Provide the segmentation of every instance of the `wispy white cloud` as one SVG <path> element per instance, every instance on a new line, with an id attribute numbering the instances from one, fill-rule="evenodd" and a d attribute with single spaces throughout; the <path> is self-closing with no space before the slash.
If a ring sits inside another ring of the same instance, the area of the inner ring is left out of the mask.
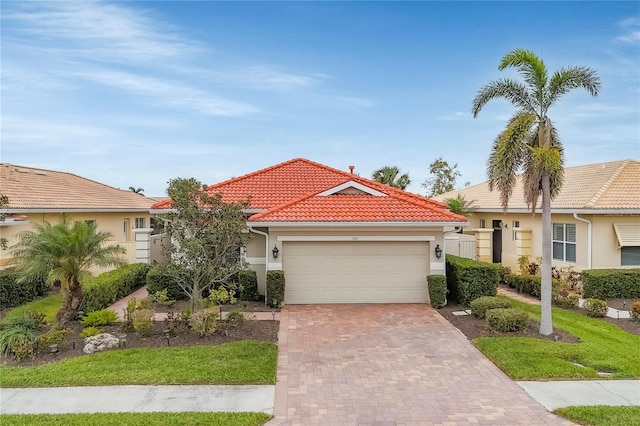
<path id="1" fill-rule="evenodd" d="M 122 90 L 131 94 L 145 97 L 155 105 L 163 105 L 171 107 L 193 110 L 206 115 L 223 116 L 239 116 L 256 112 L 258 109 L 248 104 L 223 99 L 194 88 L 164 80 L 118 71 L 88 71 L 75 74 L 79 77 Z"/>
<path id="2" fill-rule="evenodd" d="M 631 17 L 626 19 L 619 22 L 619 25 L 624 32 L 624 34 L 620 35 L 616 39 L 623 42 L 633 44 L 640 44 L 640 18 L 636 17 Z"/>
<path id="3" fill-rule="evenodd" d="M 469 113 L 461 112 L 453 112 L 448 114 L 435 116 L 436 120 L 449 121 L 458 121 L 463 119 L 470 118 L 470 114 Z"/>

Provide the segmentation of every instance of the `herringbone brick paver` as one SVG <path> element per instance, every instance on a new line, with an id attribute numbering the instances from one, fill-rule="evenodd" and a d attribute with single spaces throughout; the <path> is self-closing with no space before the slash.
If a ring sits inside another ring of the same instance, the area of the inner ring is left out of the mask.
<path id="1" fill-rule="evenodd" d="M 425 305 L 298 305 L 285 307 L 281 313 L 278 371 L 273 425 L 550 425 L 571 424 L 548 412 L 479 352 L 464 336 L 433 309 Z"/>

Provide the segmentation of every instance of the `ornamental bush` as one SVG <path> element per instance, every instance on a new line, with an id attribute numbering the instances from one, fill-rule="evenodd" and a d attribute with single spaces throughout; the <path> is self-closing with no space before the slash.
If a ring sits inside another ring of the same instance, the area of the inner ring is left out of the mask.
<path id="1" fill-rule="evenodd" d="M 266 279 L 267 283 L 267 303 L 271 306 L 275 307 L 279 307 L 284 301 L 285 287 L 285 275 L 284 271 L 280 270 L 271 270 L 267 271 L 267 275 Z"/>
<path id="2" fill-rule="evenodd" d="M 473 300 L 470 304 L 471 314 L 476 317 L 482 319 L 486 317 L 487 311 L 498 308 L 511 308 L 512 306 L 510 302 L 506 299 L 501 298 L 492 296 L 484 296 Z"/>
<path id="3" fill-rule="evenodd" d="M 446 261 L 447 286 L 450 294 L 463 306 L 469 306 L 472 300 L 482 296 L 495 296 L 497 293 L 497 288 L 500 281 L 500 265 L 476 261 L 447 254 Z"/>
<path id="4" fill-rule="evenodd" d="M 588 316 L 593 317 L 602 318 L 606 317 L 607 309 L 607 305 L 606 301 L 598 299 L 592 298 L 586 299 L 585 308 Z"/>
<path id="5" fill-rule="evenodd" d="M 428 275 L 427 280 L 428 290 L 430 301 L 431 306 L 437 309 L 441 308 L 447 304 L 446 295 L 448 291 L 447 288 L 446 278 L 442 275 Z"/>
<path id="6" fill-rule="evenodd" d="M 636 299 L 640 298 L 640 268 L 635 269 L 599 269 L 583 270 L 581 273 L 583 292 L 583 297 L 588 298 L 596 298 L 604 300 L 621 298 L 632 299 Z"/>
<path id="7" fill-rule="evenodd" d="M 250 270 L 243 270 L 238 272 L 238 276 L 239 296 L 240 300 L 251 301 L 257 301 L 259 297 L 257 279 L 257 275 L 256 271 Z"/>
<path id="8" fill-rule="evenodd" d="M 640 300 L 634 303 L 630 311 L 630 314 L 633 321 L 640 322 Z"/>
<path id="9" fill-rule="evenodd" d="M 509 275 L 506 279 L 509 287 L 514 288 L 519 293 L 524 293 L 540 299 L 541 293 L 541 277 L 534 275 Z M 556 295 L 561 287 L 561 283 L 558 279 L 552 278 L 552 295 Z"/>
<path id="10" fill-rule="evenodd" d="M 110 325 L 118 321 L 118 315 L 115 311 L 108 309 L 102 309 L 102 310 L 91 312 L 79 322 L 85 326 L 90 327 L 98 327 L 103 326 Z"/>
<path id="11" fill-rule="evenodd" d="M 486 312 L 486 320 L 490 327 L 495 330 L 501 332 L 513 332 L 526 329 L 528 322 L 528 316 L 525 312 L 511 308 L 498 308 L 496 309 L 492 309 Z"/>
<path id="12" fill-rule="evenodd" d="M 83 283 L 83 298 L 80 311 L 88 312 L 97 311 L 105 308 L 142 287 L 146 284 L 146 276 L 149 269 L 148 265 L 140 263 L 136 263 L 123 266 L 114 270 L 103 273 Z"/>
<path id="13" fill-rule="evenodd" d="M 0 307 L 7 308 L 17 306 L 27 303 L 37 298 L 45 295 L 50 291 L 50 287 L 45 281 L 44 277 L 19 283 L 17 281 L 19 277 L 14 268 L 0 269 Z"/>
<path id="14" fill-rule="evenodd" d="M 207 308 L 193 312 L 190 316 L 188 321 L 189 327 L 201 337 L 213 334 L 216 329 L 216 324 L 220 310 L 215 306 L 214 308 Z"/>
<path id="15" fill-rule="evenodd" d="M 154 316 L 155 314 L 153 309 L 136 309 L 132 314 L 132 319 L 133 327 L 134 331 L 143 336 L 148 336 L 152 331 L 154 327 Z"/>

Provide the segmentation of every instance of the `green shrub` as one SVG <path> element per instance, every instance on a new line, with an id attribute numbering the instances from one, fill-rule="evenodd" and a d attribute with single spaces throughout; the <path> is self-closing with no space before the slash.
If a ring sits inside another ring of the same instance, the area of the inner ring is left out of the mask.
<path id="1" fill-rule="evenodd" d="M 433 308 L 438 309 L 446 305 L 447 304 L 446 295 L 448 291 L 446 281 L 446 277 L 442 275 L 428 275 L 427 278 L 428 294 L 429 292 L 430 303 Z"/>
<path id="2" fill-rule="evenodd" d="M 159 291 L 166 290 L 168 299 L 171 300 L 187 300 L 189 297 L 181 288 L 176 278 L 182 272 L 174 266 L 171 265 L 167 266 L 157 265 L 149 270 L 146 277 L 146 284 L 149 294 L 154 294 Z"/>
<path id="3" fill-rule="evenodd" d="M 238 309 L 233 309 L 229 314 L 226 319 L 227 324 L 228 324 L 235 327 L 241 327 L 244 325 L 245 319 L 244 314 Z"/>
<path id="4" fill-rule="evenodd" d="M 238 272 L 238 276 L 239 296 L 240 300 L 251 301 L 257 301 L 259 297 L 257 279 L 257 275 L 256 271 L 250 270 L 243 270 Z"/>
<path id="5" fill-rule="evenodd" d="M 579 296 L 575 294 L 563 294 L 561 293 L 553 296 L 553 304 L 561 308 L 568 309 L 572 309 L 577 307 L 579 303 Z"/>
<path id="6" fill-rule="evenodd" d="M 47 348 L 51 345 L 57 344 L 55 345 L 61 346 L 66 339 L 73 331 L 69 329 L 55 329 L 42 334 L 38 338 L 40 346 Z"/>
<path id="7" fill-rule="evenodd" d="M 81 338 L 85 338 L 94 336 L 98 335 L 102 333 L 102 330 L 97 327 L 91 326 L 87 327 L 83 328 L 83 329 L 79 335 Z"/>
<path id="8" fill-rule="evenodd" d="M 640 322 L 640 301 L 636 301 L 632 306 L 631 311 L 630 309 L 630 314 L 633 321 Z"/>
<path id="9" fill-rule="evenodd" d="M 228 290 L 225 286 L 221 286 L 217 289 L 211 289 L 208 299 L 213 303 L 217 305 L 234 304 L 238 301 L 235 297 L 235 290 L 232 289 Z"/>
<path id="10" fill-rule="evenodd" d="M 188 322 L 189 318 L 190 319 L 192 312 L 192 311 L 191 307 L 188 306 L 184 308 L 181 313 L 181 317 L 182 321 Z"/>
<path id="11" fill-rule="evenodd" d="M 3 328 L 21 327 L 35 331 L 42 327 L 46 325 L 45 316 L 43 313 L 31 311 L 26 311 L 25 313 L 17 316 L 9 317 L 3 324 Z"/>
<path id="12" fill-rule="evenodd" d="M 486 320 L 490 327 L 495 330 L 501 332 L 513 332 L 526 329 L 528 322 L 528 316 L 525 312 L 511 308 L 495 308 L 497 309 L 492 309 L 486 312 Z"/>
<path id="13" fill-rule="evenodd" d="M 268 271 L 267 270 L 266 283 L 267 303 L 271 306 L 276 307 L 280 306 L 284 302 L 285 286 L 285 275 L 284 271 L 280 270 L 272 270 Z"/>
<path id="14" fill-rule="evenodd" d="M 147 264 L 137 263 L 124 266 L 114 270 L 103 273 L 86 281 L 83 287 L 83 299 L 81 305 L 81 310 L 88 312 L 97 311 L 107 307 L 145 285 L 147 272 L 150 268 Z"/>
<path id="15" fill-rule="evenodd" d="M 134 331 L 143 336 L 148 336 L 153 330 L 155 324 L 154 319 L 155 312 L 151 309 L 136 309 L 132 315 L 132 319 Z"/>
<path id="16" fill-rule="evenodd" d="M 138 308 L 138 302 L 136 298 L 132 298 L 127 301 L 127 305 L 124 311 L 124 320 L 122 326 L 123 331 L 134 331 L 133 324 L 133 316 L 132 318 L 133 312 Z"/>
<path id="17" fill-rule="evenodd" d="M 161 290 L 157 291 L 150 296 L 154 303 L 155 303 L 162 306 L 166 306 L 168 307 L 173 305 L 176 301 L 175 299 L 169 299 L 168 295 L 168 291 L 166 288 Z"/>
<path id="18" fill-rule="evenodd" d="M 46 283 L 44 278 L 33 279 L 18 283 L 19 276 L 14 268 L 0 269 L 0 307 L 7 308 L 21 305 L 30 302 L 39 297 L 46 295 L 50 290 L 50 286 Z"/>
<path id="19" fill-rule="evenodd" d="M 476 261 L 451 255 L 447 255 L 446 264 L 447 286 L 450 294 L 463 306 L 469 306 L 470 302 L 475 299 L 482 296 L 495 296 L 497 293 L 497 288 L 500 280 L 499 265 Z"/>
<path id="20" fill-rule="evenodd" d="M 35 350 L 34 348 L 37 340 L 37 336 L 34 329 L 27 326 L 17 324 L 10 327 L 6 327 L 0 330 L 0 354 L 7 356 L 13 355 L 17 360 L 22 360 L 35 354 Z"/>
<path id="21" fill-rule="evenodd" d="M 512 306 L 508 300 L 501 298 L 493 296 L 484 296 L 473 300 L 470 304 L 471 314 L 476 317 L 482 319 L 486 317 L 487 311 L 498 308 L 511 308 Z"/>
<path id="22" fill-rule="evenodd" d="M 602 318 L 606 317 L 607 311 L 607 305 L 606 301 L 594 298 L 587 298 L 585 304 L 585 308 L 588 316 L 593 317 Z"/>
<path id="23" fill-rule="evenodd" d="M 540 300 L 541 294 L 541 277 L 536 275 L 511 275 L 506 278 L 509 287 L 514 288 L 519 293 L 527 294 Z M 557 294 L 561 286 L 561 281 L 552 278 L 552 295 Z"/>
<path id="24" fill-rule="evenodd" d="M 219 309 L 214 307 L 215 308 L 208 308 L 196 311 L 192 313 L 188 321 L 189 326 L 193 331 L 202 336 L 210 335 L 214 333 L 216 329 L 216 322 L 219 316 Z"/>
<path id="25" fill-rule="evenodd" d="M 635 269 L 599 269 L 583 270 L 581 274 L 583 293 L 583 297 L 588 298 L 596 298 L 604 300 L 621 298 L 632 299 L 640 298 L 640 268 Z"/>
<path id="26" fill-rule="evenodd" d="M 108 309 L 102 309 L 102 310 L 91 312 L 84 318 L 80 321 L 82 325 L 89 326 L 94 326 L 96 327 L 110 325 L 118 321 L 118 315 L 115 311 Z"/>

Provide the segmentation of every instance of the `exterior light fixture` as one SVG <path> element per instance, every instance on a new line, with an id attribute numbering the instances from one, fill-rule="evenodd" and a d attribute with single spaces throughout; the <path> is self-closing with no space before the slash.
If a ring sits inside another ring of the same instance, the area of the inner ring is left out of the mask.
<path id="1" fill-rule="evenodd" d="M 436 258 L 439 259 L 441 258 L 442 254 L 442 250 L 439 245 L 440 244 L 437 244 L 434 250 Z"/>
<path id="2" fill-rule="evenodd" d="M 274 248 L 272 250 L 272 254 L 274 259 L 276 259 L 278 258 L 279 250 L 277 247 L 277 246 L 274 245 Z"/>

